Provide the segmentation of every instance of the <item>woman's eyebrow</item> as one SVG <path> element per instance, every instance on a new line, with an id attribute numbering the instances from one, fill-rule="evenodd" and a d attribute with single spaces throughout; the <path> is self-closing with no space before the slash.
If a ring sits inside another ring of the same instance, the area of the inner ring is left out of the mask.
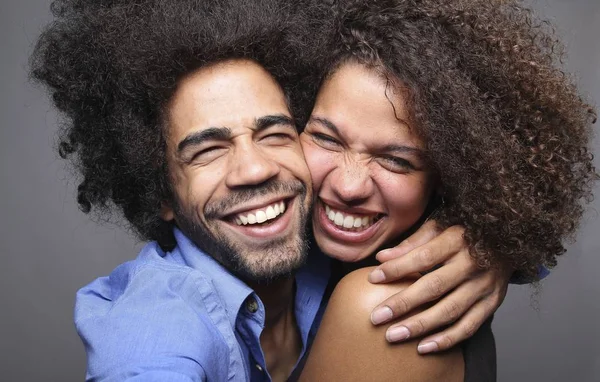
<path id="1" fill-rule="evenodd" d="M 423 155 L 425 154 L 423 150 L 413 146 L 402 145 L 392 144 L 382 146 L 381 151 L 386 152 L 410 153 L 411 153 L 419 155 Z"/>
<path id="2" fill-rule="evenodd" d="M 425 151 L 413 146 L 402 145 L 396 144 L 389 144 L 382 147 L 380 151 L 390 153 L 394 152 L 399 153 L 411 153 L 419 156 L 420 157 L 425 157 Z M 338 127 L 334 123 L 327 119 L 322 117 L 311 117 L 308 122 L 315 122 L 330 130 L 336 134 L 340 136 Z"/>
<path id="3" fill-rule="evenodd" d="M 325 118 L 319 117 L 311 117 L 308 122 L 315 122 L 330 130 L 334 133 L 339 136 L 339 130 L 336 125 L 332 122 Z"/>

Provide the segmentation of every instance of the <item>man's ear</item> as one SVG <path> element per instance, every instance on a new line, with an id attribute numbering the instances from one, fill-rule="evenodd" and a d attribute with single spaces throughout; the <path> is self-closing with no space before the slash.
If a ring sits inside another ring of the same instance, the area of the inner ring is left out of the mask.
<path id="1" fill-rule="evenodd" d="M 160 217 L 165 221 L 169 222 L 173 220 L 174 220 L 174 212 L 169 202 L 163 201 L 161 203 L 160 213 Z"/>

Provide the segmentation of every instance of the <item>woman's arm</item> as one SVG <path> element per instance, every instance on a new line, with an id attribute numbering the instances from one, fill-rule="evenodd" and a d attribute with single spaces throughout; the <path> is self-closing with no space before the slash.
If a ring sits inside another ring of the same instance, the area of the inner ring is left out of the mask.
<path id="1" fill-rule="evenodd" d="M 461 348 L 456 348 L 433 355 L 422 356 L 417 353 L 418 338 L 397 344 L 390 344 L 385 338 L 386 327 L 374 326 L 369 319 L 370 312 L 381 301 L 411 285 L 415 278 L 382 285 L 374 285 L 368 282 L 368 276 L 374 267 L 369 267 L 352 272 L 342 279 L 332 295 L 300 380 L 305 381 L 366 381 L 370 380 L 385 381 L 463 381 L 464 365 Z M 418 313 L 414 311 L 409 314 Z"/>
<path id="2" fill-rule="evenodd" d="M 375 283 L 390 282 L 404 278 L 408 274 L 432 270 L 407 288 L 379 303 L 371 316 L 373 324 L 384 324 L 425 303 L 435 301 L 420 313 L 401 320 L 389 327 L 388 332 L 404 328 L 404 334 L 397 336 L 386 336 L 391 341 L 401 341 L 406 338 L 422 337 L 419 350 L 423 354 L 451 348 L 460 342 L 473 336 L 480 326 L 493 314 L 503 301 L 506 294 L 509 280 L 513 272 L 509 267 L 499 266 L 487 269 L 480 268 L 469 253 L 469 248 L 463 238 L 464 229 L 456 225 L 440 232 L 435 222 L 431 220 L 424 224 L 411 236 L 394 248 L 387 249 L 377 254 L 377 259 L 382 262 L 369 277 L 370 281 Z M 424 338 L 428 332 L 434 332 Z"/>

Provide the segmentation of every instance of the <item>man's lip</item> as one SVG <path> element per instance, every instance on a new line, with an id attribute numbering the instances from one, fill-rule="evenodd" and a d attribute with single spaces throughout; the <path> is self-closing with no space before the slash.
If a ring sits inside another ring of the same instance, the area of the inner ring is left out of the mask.
<path id="1" fill-rule="evenodd" d="M 249 204 L 245 204 L 242 206 L 236 206 L 236 208 L 230 211 L 228 211 L 222 214 L 222 218 L 226 219 L 231 218 L 236 215 L 244 213 L 248 213 L 255 210 L 263 209 L 273 204 L 283 201 L 286 203 L 296 195 L 289 195 L 287 196 L 279 196 L 273 197 L 265 201 L 255 201 Z"/>
<path id="2" fill-rule="evenodd" d="M 264 225 L 265 224 L 245 225 L 239 225 L 230 219 L 223 221 L 230 229 L 245 238 L 244 240 L 259 241 L 270 240 L 290 233 L 293 225 L 292 222 L 292 216 L 297 208 L 296 204 L 300 202 L 298 198 L 289 199 L 288 205 L 284 213 L 271 223 Z"/>
<path id="3" fill-rule="evenodd" d="M 378 211 L 359 207 L 349 207 L 343 204 L 326 198 L 319 195 L 319 198 L 323 204 L 325 204 L 334 209 L 347 214 L 373 215 L 381 214 L 382 215 L 386 215 L 386 213 L 382 211 Z"/>

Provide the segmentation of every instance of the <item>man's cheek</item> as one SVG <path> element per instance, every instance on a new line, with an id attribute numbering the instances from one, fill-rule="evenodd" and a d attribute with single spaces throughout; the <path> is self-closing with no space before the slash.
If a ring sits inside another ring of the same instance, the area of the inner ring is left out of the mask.
<path id="1" fill-rule="evenodd" d="M 282 165 L 286 166 L 287 165 L 296 177 L 306 182 L 310 182 L 311 176 L 309 169 L 309 164 L 302 150 L 298 150 L 292 155 L 288 156 L 286 160 L 281 161 Z"/>

